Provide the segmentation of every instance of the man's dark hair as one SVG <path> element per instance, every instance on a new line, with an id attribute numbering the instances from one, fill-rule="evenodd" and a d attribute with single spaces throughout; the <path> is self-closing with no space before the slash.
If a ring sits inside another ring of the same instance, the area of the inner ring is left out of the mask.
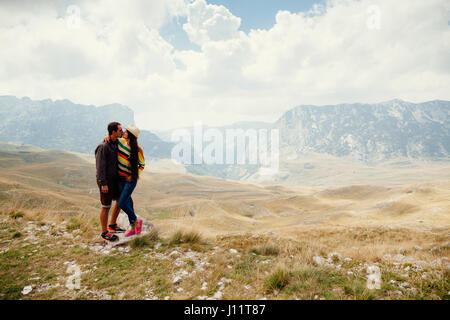
<path id="1" fill-rule="evenodd" d="M 118 130 L 118 126 L 121 125 L 120 123 L 116 122 L 112 122 L 108 124 L 108 132 L 110 136 L 113 132 L 113 131 L 117 131 Z"/>

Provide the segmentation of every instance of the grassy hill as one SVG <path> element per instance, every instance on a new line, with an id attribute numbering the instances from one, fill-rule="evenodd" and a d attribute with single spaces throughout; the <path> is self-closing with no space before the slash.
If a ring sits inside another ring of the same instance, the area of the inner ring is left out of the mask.
<path id="1" fill-rule="evenodd" d="M 11 299 L 270 299 L 450 299 L 449 267 L 450 183 L 445 180 L 393 186 L 361 185 L 310 187 L 288 187 L 241 182 L 161 170 L 150 166 L 146 168 L 133 197 L 137 214 L 155 226 L 155 231 L 126 245 L 113 248 L 105 247 L 99 236 L 99 197 L 95 181 L 95 167 L 91 159 L 82 155 L 54 150 L 47 151 L 14 149 L 5 150 L 0 148 L 0 298 Z M 368 267 L 374 265 L 381 269 L 381 288 L 367 289 Z M 80 270 L 80 287 L 73 290 L 65 286 L 73 275 L 74 265 Z M 120 213 L 120 221 L 126 227 L 126 214 Z M 30 285 L 32 291 L 23 290 Z"/>

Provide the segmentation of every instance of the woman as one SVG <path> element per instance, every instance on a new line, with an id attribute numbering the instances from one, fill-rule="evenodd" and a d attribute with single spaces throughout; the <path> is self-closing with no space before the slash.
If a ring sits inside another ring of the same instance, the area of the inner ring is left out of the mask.
<path id="1" fill-rule="evenodd" d="M 137 184 L 140 172 L 144 169 L 145 165 L 143 151 L 139 146 L 137 140 L 141 130 L 134 126 L 129 126 L 124 133 L 122 138 L 118 138 L 118 171 L 120 179 L 119 185 L 121 190 L 121 194 L 118 203 L 120 208 L 127 214 L 131 228 L 124 236 L 128 237 L 135 234 L 137 235 L 141 233 L 143 220 L 139 219 L 139 221 L 134 211 L 133 201 L 131 196 Z"/>

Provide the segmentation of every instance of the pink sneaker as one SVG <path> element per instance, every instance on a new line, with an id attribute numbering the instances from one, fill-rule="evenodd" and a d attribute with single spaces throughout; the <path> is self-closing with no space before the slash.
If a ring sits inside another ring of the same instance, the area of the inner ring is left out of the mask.
<path id="1" fill-rule="evenodd" d="M 125 233 L 125 237 L 128 237 L 134 235 L 136 233 L 135 230 L 129 230 L 129 231 Z"/>
<path id="2" fill-rule="evenodd" d="M 140 234 L 142 230 L 143 220 L 139 220 L 139 226 L 135 228 L 135 234 L 138 235 Z"/>

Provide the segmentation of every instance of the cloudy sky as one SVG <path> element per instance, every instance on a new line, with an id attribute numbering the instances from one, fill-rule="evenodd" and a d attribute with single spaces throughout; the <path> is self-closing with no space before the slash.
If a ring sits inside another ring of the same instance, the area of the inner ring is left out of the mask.
<path id="1" fill-rule="evenodd" d="M 450 100 L 450 2 L 446 0 L 335 0 L 329 1 L 261 0 L 147 0 L 121 1 L 115 0 L 15 1 L 1 0 L 0 5 L 0 95 L 28 96 L 33 99 L 68 99 L 76 103 L 100 105 L 118 102 L 133 108 L 138 126 L 151 130 L 161 130 L 193 125 L 197 120 L 212 126 L 229 124 L 239 121 L 274 121 L 290 108 L 302 104 L 317 105 L 360 102 L 380 102 L 396 98 L 416 102 L 438 99 Z"/>

